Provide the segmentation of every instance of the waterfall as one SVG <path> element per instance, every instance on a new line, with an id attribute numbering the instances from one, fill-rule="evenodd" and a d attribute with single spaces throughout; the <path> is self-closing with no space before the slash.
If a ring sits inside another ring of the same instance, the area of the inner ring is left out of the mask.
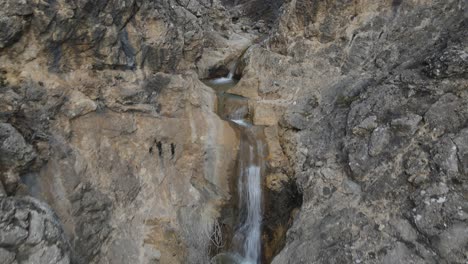
<path id="1" fill-rule="evenodd" d="M 228 79 L 233 79 L 235 72 L 237 69 L 238 62 L 236 62 L 238 61 L 234 62 L 230 69 L 230 70 L 227 76 Z"/>
<path id="2" fill-rule="evenodd" d="M 211 85 L 217 86 L 224 85 L 235 84 L 234 76 L 236 71 L 238 62 L 235 62 L 230 68 L 228 75 L 225 77 L 221 77 L 213 79 L 210 81 Z"/>
<path id="3" fill-rule="evenodd" d="M 255 264 L 260 263 L 261 255 L 261 231 L 262 211 L 261 206 L 262 202 L 261 183 L 261 168 L 260 159 L 261 155 L 260 150 L 261 147 L 253 132 L 249 130 L 249 125 L 244 122 L 235 122 L 242 125 L 241 132 L 251 134 L 243 137 L 240 151 L 241 155 L 239 165 L 239 169 L 240 173 L 238 183 L 238 192 L 241 211 L 245 211 L 246 216 L 241 223 L 240 227 L 236 232 L 236 236 L 242 238 L 242 252 L 239 252 L 243 258 L 245 263 L 250 263 Z"/>
<path id="4" fill-rule="evenodd" d="M 237 81 L 234 77 L 238 63 L 236 62 L 231 65 L 229 73 L 226 77 L 217 78 L 206 81 L 205 83 L 213 88 L 217 92 L 218 100 L 218 115 L 222 117 L 224 116 L 236 125 L 240 132 L 241 136 L 239 154 L 239 172 L 237 185 L 238 195 L 238 222 L 234 231 L 231 247 L 228 252 L 219 254 L 212 259 L 213 263 L 246 264 L 260 264 L 262 257 L 261 231 L 262 219 L 262 177 L 261 177 L 263 162 L 263 128 L 252 125 L 245 117 L 241 109 L 231 109 L 231 114 L 228 118 L 224 112 L 224 100 L 228 95 L 232 100 L 232 96 L 226 91 L 236 85 Z M 239 97 L 238 100 L 246 100 L 245 98 Z"/>

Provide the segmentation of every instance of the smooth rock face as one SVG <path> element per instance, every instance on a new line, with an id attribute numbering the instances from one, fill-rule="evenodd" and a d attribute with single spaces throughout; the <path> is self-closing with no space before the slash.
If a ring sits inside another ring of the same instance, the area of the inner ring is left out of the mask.
<path id="1" fill-rule="evenodd" d="M 216 253 L 210 238 L 219 219 L 228 218 L 221 210 L 234 194 L 229 179 L 235 172 L 240 137 L 230 124 L 216 116 L 216 94 L 199 80 L 227 74 L 234 60 L 243 54 L 234 76 L 241 81 L 229 92 L 249 99 L 239 114 L 264 127 L 267 147 L 266 206 L 263 258 L 276 264 L 299 263 L 465 263 L 467 258 L 468 128 L 468 41 L 466 0 L 325 1 L 297 0 L 288 1 L 128 0 L 70 1 L 0 0 L 0 262 L 14 263 L 207 263 Z M 228 255 L 218 257 L 218 262 L 237 261 Z M 50 208 L 34 199 L 45 201 Z"/>

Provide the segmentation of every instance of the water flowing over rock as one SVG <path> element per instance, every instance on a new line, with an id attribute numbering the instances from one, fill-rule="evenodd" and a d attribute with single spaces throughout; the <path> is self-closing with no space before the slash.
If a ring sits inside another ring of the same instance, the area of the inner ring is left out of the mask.
<path id="1" fill-rule="evenodd" d="M 296 201 L 298 195 L 285 196 L 285 191 L 297 191 L 295 184 L 285 187 L 287 182 L 292 182 L 286 175 L 282 182 L 277 182 L 276 187 L 272 187 L 267 183 L 269 178 L 264 176 L 275 168 L 266 164 L 268 152 L 278 150 L 271 143 L 279 146 L 278 138 L 271 137 L 269 131 L 275 124 L 266 127 L 261 124 L 252 125 L 252 100 L 229 93 L 237 87 L 240 81 L 234 78 L 238 69 L 239 61 L 234 61 L 231 65 L 229 73 L 224 77 L 218 77 L 204 82 L 216 91 L 218 102 L 217 112 L 220 117 L 234 124 L 240 135 L 240 143 L 238 159 L 238 173 L 234 178 L 232 189 L 237 189 L 237 197 L 231 198 L 231 203 L 226 205 L 224 211 L 228 212 L 221 215 L 220 220 L 224 227 L 223 233 L 230 236 L 224 238 L 226 244 L 217 247 L 217 253 L 211 261 L 215 263 L 243 263 L 252 264 L 270 262 L 275 253 L 281 248 L 287 227 L 289 227 L 291 218 L 288 214 L 295 208 L 300 206 L 300 202 Z M 281 211 L 287 217 L 278 217 L 268 211 L 272 210 L 277 211 L 281 206 Z M 271 195 L 270 189 L 275 191 L 275 195 Z"/>
<path id="2" fill-rule="evenodd" d="M 241 218 L 240 225 L 235 232 L 233 239 L 235 244 L 240 244 L 235 246 L 240 247 L 239 251 L 247 263 L 260 263 L 262 249 L 261 245 L 262 205 L 262 185 L 264 166 L 264 152 L 261 139 L 258 135 L 259 132 L 255 133 L 255 129 L 246 123 L 239 122 L 241 125 L 241 131 L 242 135 L 239 153 L 240 157 L 239 164 L 239 175 L 237 187 L 240 210 L 241 215 L 238 217 Z"/>
<path id="3" fill-rule="evenodd" d="M 247 259 L 257 263 L 466 263 L 468 239 L 468 3 L 464 0 L 386 0 L 382 1 L 254 0 L 0 0 L 0 263 L 116 263 L 241 263 Z M 220 90 L 211 89 L 214 78 Z"/>

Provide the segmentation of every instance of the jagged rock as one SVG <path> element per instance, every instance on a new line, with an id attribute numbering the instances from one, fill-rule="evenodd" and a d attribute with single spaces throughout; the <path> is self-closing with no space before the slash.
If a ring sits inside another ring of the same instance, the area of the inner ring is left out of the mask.
<path id="1" fill-rule="evenodd" d="M 268 41 L 268 48 L 274 52 L 262 51 L 247 68 L 254 64 L 256 74 L 248 78 L 259 78 L 258 91 L 272 91 L 275 87 L 266 81 L 280 78 L 289 84 L 274 91 L 274 98 L 269 94 L 262 99 L 277 102 L 285 100 L 285 120 L 282 133 L 292 139 L 283 141 L 283 149 L 294 166 L 296 175 L 304 200 L 300 213 L 289 231 L 286 246 L 271 263 L 393 263 L 397 262 L 422 263 L 464 262 L 459 245 L 465 243 L 461 236 L 451 236 L 453 230 L 462 230 L 466 211 L 463 200 L 467 181 L 462 175 L 463 144 L 467 118 L 466 72 L 466 52 L 462 47 L 467 37 L 464 11 L 454 2 L 431 0 L 432 12 L 426 14 L 426 6 L 417 4 L 413 1 L 396 1 L 373 5 L 369 2 L 335 1 L 327 2 L 299 0 L 285 4 L 276 32 Z M 293 103 L 302 94 L 315 94 L 318 104 L 314 110 L 301 113 Z M 432 19 L 431 30 L 449 33 L 437 39 L 431 39 L 422 28 L 426 28 L 423 17 Z M 355 188 L 350 188 L 348 181 L 355 183 Z M 353 227 L 347 227 L 348 220 L 353 222 Z M 454 244 L 443 249 L 441 245 Z"/>
<path id="2" fill-rule="evenodd" d="M 13 263 L 13 262 L 15 259 L 15 253 L 14 253 L 2 248 L 0 248 L 0 260 L 1 258 L 3 262 L 1 263 L 9 264 Z"/>
<path id="3" fill-rule="evenodd" d="M 404 166 L 406 174 L 409 176 L 408 181 L 413 182 L 416 184 L 419 184 L 426 180 L 430 173 L 429 162 L 429 155 L 424 151 L 420 149 L 415 149 L 414 151 L 410 151 L 404 158 Z"/>
<path id="4" fill-rule="evenodd" d="M 349 164 L 348 164 L 353 175 L 353 178 L 356 179 L 362 178 L 365 173 L 367 172 L 369 165 L 369 161 L 371 157 L 369 155 L 369 149 L 367 143 L 362 144 L 364 145 L 359 146 L 359 147 L 348 154 Z"/>
<path id="5" fill-rule="evenodd" d="M 398 242 L 397 242 L 394 248 L 390 250 L 389 251 L 385 256 L 382 261 L 382 263 L 389 264 L 396 262 L 394 261 L 396 260 L 401 261 L 407 263 L 417 264 L 421 264 L 426 263 L 426 261 L 410 250 L 404 243 Z"/>
<path id="6" fill-rule="evenodd" d="M 0 182 L 0 198 L 3 197 L 5 197 L 7 194 L 3 186 L 3 183 Z"/>
<path id="7" fill-rule="evenodd" d="M 284 187 L 283 185 L 289 181 L 289 178 L 284 174 L 278 173 L 273 174 L 267 175 L 266 180 L 266 187 L 274 191 L 279 191 Z"/>
<path id="8" fill-rule="evenodd" d="M 460 163 L 461 167 L 461 169 L 466 176 L 468 173 L 468 129 L 463 129 L 454 140 L 455 143 L 458 151 L 457 156 L 458 154 L 458 159 Z"/>
<path id="9" fill-rule="evenodd" d="M 227 177 L 234 173 L 236 150 L 239 144 L 238 137 L 229 123 L 220 119 L 215 113 L 214 92 L 190 75 L 173 75 L 157 73 L 138 85 L 116 89 L 111 86 L 102 88 L 102 96 L 92 100 L 101 108 L 86 114 L 68 115 L 68 111 L 59 112 L 51 122 L 47 132 L 50 138 L 47 145 L 48 161 L 37 173 L 24 177 L 23 182 L 34 194 L 55 197 L 51 203 L 63 223 L 65 232 L 69 238 L 75 254 L 73 259 L 78 263 L 89 263 L 99 258 L 114 263 L 132 263 L 143 257 L 145 261 L 154 258 L 154 254 L 143 254 L 144 248 L 140 246 L 144 243 L 159 250 L 161 263 L 184 263 L 187 256 L 207 258 L 209 236 L 205 236 L 206 217 L 214 218 L 222 204 L 228 200 L 229 183 Z M 57 237 L 57 230 L 45 220 L 43 236 L 47 239 Z M 127 109 L 133 102 L 155 110 L 142 113 Z M 61 110 L 73 109 L 71 100 L 60 105 Z M 192 233 L 176 225 L 193 227 Z M 194 214 L 200 215 L 200 222 L 194 223 Z M 215 204 L 200 202 L 206 200 L 218 200 Z M 187 205 L 175 207 L 174 202 Z M 159 226 L 170 218 L 167 225 Z M 50 87 L 44 85 L 49 93 Z M 185 245 L 194 245 L 188 249 Z M 79 99 L 86 96 L 79 94 Z M 194 232 L 202 232 L 198 236 Z M 80 86 L 77 90 L 84 91 Z"/>
<path id="10" fill-rule="evenodd" d="M 458 130 L 463 124 L 463 120 L 461 115 L 463 112 L 462 108 L 464 104 L 458 97 L 450 93 L 443 96 L 434 104 L 431 107 L 424 117 L 426 122 L 427 122 L 435 135 L 439 136 L 445 133 L 454 132 Z"/>
<path id="11" fill-rule="evenodd" d="M 3 122 L 7 122 L 8 118 L 9 118 L 16 112 L 19 107 L 21 96 L 14 92 L 13 90 L 6 87 L 2 87 L 0 86 L 1 91 L 0 96 L 0 103 L 1 101 L 0 110 L 0 121 Z"/>
<path id="12" fill-rule="evenodd" d="M 37 155 L 32 146 L 27 143 L 26 142 L 23 137 L 11 124 L 5 123 L 0 123 L 0 180 L 3 184 L 7 193 L 13 193 L 19 184 L 18 170 L 23 169 L 32 162 Z"/>
<path id="13" fill-rule="evenodd" d="M 376 116 L 370 116 L 365 119 L 357 126 L 353 128 L 353 133 L 358 135 L 359 134 L 369 133 L 369 132 L 374 130 L 378 125 Z"/>
<path id="14" fill-rule="evenodd" d="M 67 256 L 63 256 L 61 250 L 55 245 L 49 246 L 43 245 L 39 248 L 32 249 L 33 253 L 26 259 L 21 263 L 25 263 L 27 264 L 40 263 L 50 263 L 65 264 L 69 264 L 70 262 L 69 257 Z"/>
<path id="15" fill-rule="evenodd" d="M 431 153 L 435 164 L 438 166 L 440 173 L 444 173 L 446 175 L 450 177 L 457 176 L 459 172 L 458 166 L 457 147 L 451 139 L 444 137 L 436 145 L 435 143 L 434 149 Z"/>
<path id="16" fill-rule="evenodd" d="M 22 136 L 11 124 L 5 123 L 0 123 L 0 136 L 1 144 L 0 153 L 1 155 L 0 162 L 3 168 L 12 168 L 24 166 L 28 163 L 32 161 L 36 155 L 31 145 L 27 144 Z"/>
<path id="17" fill-rule="evenodd" d="M 28 236 L 28 231 L 18 226 L 5 226 L 0 232 L 0 246 L 7 247 L 16 247 L 23 243 L 24 241 Z"/>
<path id="18" fill-rule="evenodd" d="M 235 120 L 248 119 L 250 112 L 249 105 L 248 101 L 243 98 L 235 96 L 229 95 L 225 95 L 221 98 L 218 98 L 221 102 L 217 105 L 222 109 L 218 109 L 218 113 L 224 118 L 231 120 Z"/>
<path id="19" fill-rule="evenodd" d="M 46 264 L 58 263 L 65 264 L 70 263 L 70 255 L 71 249 L 56 216 L 47 205 L 33 198 L 27 197 L 20 198 L 16 197 L 10 197 L 6 198 L 0 198 L 0 209 L 2 217 L 0 219 L 0 255 L 3 263 L 29 263 Z M 57 236 L 53 237 L 44 237 L 44 224 L 45 221 L 59 230 Z"/>
<path id="20" fill-rule="evenodd" d="M 29 1 L 22 1 L 2 0 L 0 3 L 0 16 L 1 14 L 0 23 L 0 49 L 7 47 L 19 40 L 29 23 L 28 15 L 29 17 L 32 13 L 32 9 Z"/>
<path id="21" fill-rule="evenodd" d="M 111 229 L 109 221 L 111 210 L 111 202 L 108 197 L 97 191 L 92 189 L 90 185 L 84 185 L 78 187 L 75 193 L 72 194 L 71 199 L 73 214 L 73 216 L 76 222 L 76 238 L 73 242 L 75 250 L 78 252 L 78 261 L 81 263 L 89 262 L 98 253 L 101 246 L 105 239 L 109 236 Z M 50 232 L 53 236 L 54 231 Z"/>
<path id="22" fill-rule="evenodd" d="M 23 31 L 24 24 L 22 19 L 18 17 L 6 17 L 2 16 L 0 20 L 0 28 L 1 26 L 0 35 L 0 48 L 4 48 L 8 46 L 9 46 L 15 42 L 20 38 Z"/>
<path id="23" fill-rule="evenodd" d="M 67 116 L 71 119 L 76 117 L 79 116 L 84 115 L 96 110 L 97 106 L 95 102 L 91 100 L 78 91 L 72 91 L 67 103 L 64 105 L 64 109 L 63 110 Z"/>
<path id="24" fill-rule="evenodd" d="M 432 58 L 428 59 L 427 62 L 426 71 L 429 76 L 437 78 L 458 77 L 466 78 L 468 71 L 468 53 L 463 49 L 462 45 L 454 45 L 440 53 L 434 54 Z"/>
<path id="25" fill-rule="evenodd" d="M 227 11 L 219 1 L 132 0 L 66 1 L 18 1 L 0 0 L 0 23 L 5 25 L 0 32 L 0 120 L 6 129 L 5 141 L 0 130 L 0 143 L 7 147 L 0 149 L 1 185 L 8 195 L 33 194 L 47 200 L 57 213 L 73 248 L 75 262 L 82 263 L 101 261 L 113 263 L 132 263 L 136 261 L 150 261 L 154 254 L 144 257 L 142 243 L 157 248 L 162 263 L 185 263 L 187 258 L 208 258 L 209 238 L 204 232 L 208 221 L 218 217 L 221 206 L 231 198 L 228 175 L 233 174 L 239 139 L 232 127 L 215 114 L 215 94 L 197 79 L 213 67 L 230 62 L 238 57 L 257 35 L 239 29 L 247 20 L 232 24 Z M 61 234 L 50 221 L 33 221 L 22 229 L 44 230 L 42 236 L 36 231 L 25 240 L 28 246 L 44 240 L 55 239 Z M 53 262 L 64 261 L 57 258 L 56 249 L 50 245 L 47 249 L 37 248 L 35 258 Z M 192 226 L 198 235 L 181 227 Z M 2 143 L 12 141 L 18 142 L 7 146 Z M 194 214 L 201 218 L 196 224 Z M 159 223 L 169 223 L 162 228 Z"/>
<path id="26" fill-rule="evenodd" d="M 376 156 L 382 152 L 387 146 L 390 142 L 390 129 L 387 127 L 377 127 L 373 132 L 370 138 L 369 147 L 369 155 L 374 156 Z"/>
<path id="27" fill-rule="evenodd" d="M 422 118 L 421 116 L 414 114 L 409 114 L 409 115 L 399 118 L 392 120 L 391 123 L 392 128 L 397 131 L 397 133 L 405 135 L 413 135 L 416 131 L 418 127 L 417 127 Z"/>
<path id="28" fill-rule="evenodd" d="M 468 226 L 464 223 L 456 223 L 449 229 L 444 232 L 439 236 L 439 240 L 437 244 L 437 248 L 442 256 L 446 259 L 450 261 L 454 261 L 455 262 L 464 257 L 465 251 L 464 253 L 464 248 L 468 242 L 467 230 Z"/>
<path id="29" fill-rule="evenodd" d="M 202 79 L 227 76 L 228 74 L 232 67 L 236 66 L 235 64 L 238 59 L 243 53 L 252 43 L 254 36 L 252 35 L 240 35 L 235 33 L 224 36 L 216 32 L 207 32 L 205 35 L 205 51 L 197 62 L 198 73 L 200 78 Z M 226 69 L 226 66 L 231 67 Z"/>
<path id="30" fill-rule="evenodd" d="M 44 219 L 39 215 L 35 212 L 31 212 L 29 216 L 30 217 L 29 224 L 29 235 L 26 241 L 26 243 L 31 244 L 36 244 L 40 243 L 41 240 L 43 240 L 45 226 L 44 228 Z"/>

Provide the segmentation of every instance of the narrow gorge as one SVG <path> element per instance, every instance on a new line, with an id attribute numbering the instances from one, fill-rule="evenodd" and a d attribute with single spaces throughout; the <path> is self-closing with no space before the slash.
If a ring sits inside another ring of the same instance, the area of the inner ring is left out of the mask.
<path id="1" fill-rule="evenodd" d="M 226 77 L 217 78 L 207 82 L 216 92 L 218 96 L 218 115 L 223 118 L 232 122 L 237 129 L 240 135 L 240 142 L 238 164 L 238 179 L 232 189 L 237 189 L 238 196 L 234 198 L 237 202 L 237 214 L 232 217 L 238 221 L 233 222 L 233 230 L 231 246 L 234 252 L 225 253 L 215 256 L 215 262 L 228 263 L 259 263 L 261 252 L 262 190 L 261 186 L 263 165 L 265 157 L 263 152 L 263 143 L 258 135 L 252 131 L 252 126 L 246 119 L 248 107 L 245 98 L 238 98 L 228 93 L 228 89 L 236 85 L 237 81 L 234 80 L 234 75 L 238 64 L 236 61 Z M 233 105 L 229 103 L 231 100 L 238 103 Z"/>
<path id="2" fill-rule="evenodd" d="M 278 252 L 284 244 L 285 235 L 291 219 L 275 219 L 276 225 L 263 222 L 264 210 L 272 210 L 269 204 L 279 204 L 287 215 L 300 206 L 300 195 L 296 189 L 289 189 L 295 196 L 287 196 L 286 200 L 275 200 L 276 195 L 264 197 L 267 190 L 265 176 L 269 169 L 266 162 L 268 151 L 265 136 L 264 126 L 253 125 L 251 119 L 253 114 L 248 98 L 230 93 L 230 89 L 234 89 L 241 78 L 238 67 L 240 61 L 236 60 L 229 66 L 229 72 L 226 77 L 220 77 L 204 81 L 204 83 L 214 89 L 217 95 L 217 112 L 220 117 L 230 123 L 236 130 L 239 135 L 240 141 L 239 152 L 237 160 L 237 170 L 235 175 L 231 175 L 231 190 L 237 190 L 237 196 L 232 197 L 229 205 L 224 210 L 228 215 L 221 215 L 220 223 L 226 227 L 213 237 L 214 245 L 219 253 L 212 259 L 213 263 L 251 264 L 264 263 L 271 263 L 272 252 Z M 274 242 L 265 228 L 274 231 L 276 236 Z M 293 184 L 287 188 L 297 188 Z M 261 254 L 266 251 L 269 255 Z M 263 201 L 266 197 L 270 201 Z"/>
<path id="3" fill-rule="evenodd" d="M 397 263 L 432 264 L 467 263 L 468 255 L 468 0 L 23 0 L 0 0 L 0 264 L 256 264 Z"/>

